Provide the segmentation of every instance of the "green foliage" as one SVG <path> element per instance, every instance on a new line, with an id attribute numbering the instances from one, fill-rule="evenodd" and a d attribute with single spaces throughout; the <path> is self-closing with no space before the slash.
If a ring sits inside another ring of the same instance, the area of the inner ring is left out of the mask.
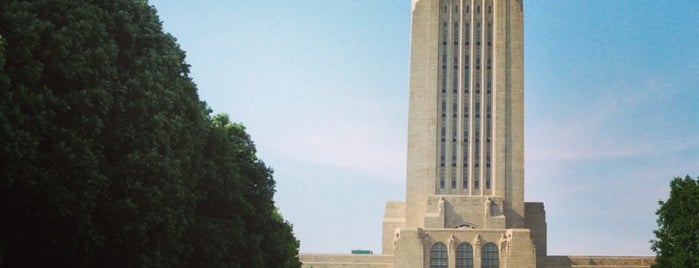
<path id="1" fill-rule="evenodd" d="M 213 127 L 208 135 L 203 163 L 206 165 L 202 179 L 196 189 L 202 198 L 196 207 L 197 223 L 194 230 L 190 233 L 194 242 L 194 257 L 188 265 L 198 267 L 300 267 L 298 256 L 299 243 L 293 235 L 291 225 L 282 219 L 277 212 L 272 199 L 274 192 L 274 183 L 271 170 L 260 160 L 256 157 L 254 144 L 242 125 L 231 123 L 227 115 L 216 115 L 211 119 Z M 212 257 L 202 258 L 209 255 Z"/>
<path id="2" fill-rule="evenodd" d="M 298 241 L 294 238 L 290 224 L 281 218 L 273 204 L 274 184 L 272 172 L 256 155 L 254 144 L 242 125 L 231 123 L 226 115 L 209 116 L 209 111 L 199 99 L 182 51 L 172 36 L 165 34 L 154 9 L 142 1 L 106 1 L 39 0 L 35 1 L 4 1 L 0 10 L 0 184 L 0 258 L 6 266 L 51 266 L 162 267 L 185 266 L 208 267 L 298 267 Z"/>
<path id="3" fill-rule="evenodd" d="M 670 198 L 666 201 L 659 201 L 660 208 L 657 211 L 658 219 L 657 221 L 659 228 L 654 231 L 656 239 L 652 240 L 652 250 L 657 254 L 656 263 L 653 267 L 699 267 L 699 178 L 696 180 L 687 175 L 684 179 L 679 177 L 674 178 L 670 184 Z"/>

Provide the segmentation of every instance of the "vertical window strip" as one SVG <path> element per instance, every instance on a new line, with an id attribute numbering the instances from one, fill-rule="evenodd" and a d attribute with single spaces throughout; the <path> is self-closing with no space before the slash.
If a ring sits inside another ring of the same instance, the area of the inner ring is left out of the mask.
<path id="1" fill-rule="evenodd" d="M 440 87 L 441 94 L 440 113 L 441 111 L 440 126 L 439 158 L 439 189 L 444 189 L 446 176 L 445 172 L 446 156 L 446 146 L 445 142 L 446 136 L 446 99 L 447 75 L 446 71 L 447 63 L 447 47 L 448 29 L 447 22 L 442 23 L 442 32 L 441 36 L 442 42 L 441 51 L 442 69 L 440 74 L 441 84 L 441 89 Z M 447 5 L 444 5 L 444 14 L 447 10 Z M 444 16 L 449 16 L 445 14 Z"/>
<path id="2" fill-rule="evenodd" d="M 470 183 L 469 179 L 471 170 L 469 165 L 470 153 L 470 142 L 469 129 L 471 124 L 471 120 L 469 116 L 471 103 L 470 92 L 471 84 L 471 71 L 469 67 L 471 65 L 470 58 L 471 46 L 470 48 L 471 32 L 471 23 L 470 6 L 466 5 L 465 9 L 464 28 L 463 42 L 464 44 L 464 55 L 463 82 L 464 92 L 462 100 L 463 106 L 463 122 L 462 126 L 463 130 L 462 174 L 462 189 L 470 189 Z"/>
<path id="3" fill-rule="evenodd" d="M 463 82 L 462 109 L 463 113 L 462 120 L 463 138 L 462 148 L 461 187 L 463 189 L 470 189 L 470 181 L 469 181 L 471 169 L 469 165 L 470 153 L 470 141 L 469 130 L 471 123 L 471 119 L 469 116 L 471 104 L 470 92 L 471 84 L 471 71 L 469 67 L 471 66 L 470 58 L 471 50 L 471 24 L 470 4 L 466 4 L 464 8 L 463 29 L 463 67 L 462 76 Z"/>
<path id="4" fill-rule="evenodd" d="M 458 4 L 454 4 L 453 30 L 453 60 L 454 58 L 452 75 L 453 77 L 453 94 L 452 98 L 453 102 L 452 131 L 452 162 L 451 175 L 452 189 L 457 189 L 457 182 L 458 170 L 456 166 L 457 164 L 457 157 L 458 153 L 457 144 L 458 128 L 460 119 L 458 115 L 459 110 L 458 106 L 459 100 L 459 60 L 460 54 L 459 43 L 461 39 L 460 32 L 461 34 L 460 21 L 460 10 Z M 461 2 L 457 0 L 456 2 Z"/>
<path id="5" fill-rule="evenodd" d="M 493 91 L 492 87 L 493 75 L 492 67 L 493 51 L 492 43 L 493 33 L 493 26 L 492 5 L 492 1 L 488 0 L 488 14 L 486 15 L 487 25 L 486 31 L 487 33 L 487 56 L 486 54 L 487 62 L 486 78 L 487 84 L 486 95 L 486 111 L 487 115 L 485 119 L 486 121 L 485 140 L 485 160 L 486 164 L 484 177 L 486 189 L 490 190 L 492 186 L 492 143 L 492 132 L 493 118 L 492 114 L 493 98 Z"/>
<path id="6" fill-rule="evenodd" d="M 460 33 L 459 20 L 458 5 L 454 5 L 454 15 L 452 18 L 452 33 L 453 43 L 452 56 L 453 60 L 452 65 L 452 108 L 451 112 L 452 114 L 450 126 L 452 139 L 451 139 L 450 154 L 451 152 L 450 166 L 451 166 L 449 174 L 450 178 L 451 189 L 457 189 L 457 155 L 458 153 L 457 146 L 458 124 L 459 120 L 458 115 L 459 107 L 458 109 L 459 79 L 458 70 L 459 62 L 459 47 Z"/>
<path id="7" fill-rule="evenodd" d="M 483 29 L 482 28 L 482 19 L 481 8 L 482 0 L 477 0 L 473 2 L 476 7 L 476 12 L 473 19 L 473 40 L 475 44 L 473 48 L 474 57 L 474 63 L 475 67 L 472 71 L 474 82 L 474 91 L 475 93 L 472 98 L 473 116 L 471 119 L 473 123 L 472 139 L 471 140 L 473 145 L 471 162 L 472 170 L 472 175 L 471 179 L 473 184 L 473 189 L 479 189 L 481 184 L 481 171 L 480 166 L 482 146 L 480 142 L 482 125 L 481 115 L 482 109 L 481 110 L 482 100 L 481 90 L 482 74 L 481 70 L 483 49 L 481 45 Z"/>
<path id="8" fill-rule="evenodd" d="M 462 188 L 467 189 L 469 186 L 469 168 L 468 163 L 469 157 L 468 159 L 469 153 L 469 146 L 468 142 L 464 142 L 463 149 L 463 158 L 462 163 L 463 161 L 462 169 L 463 167 L 462 176 Z M 467 131 L 464 133 L 466 137 L 468 133 Z"/>

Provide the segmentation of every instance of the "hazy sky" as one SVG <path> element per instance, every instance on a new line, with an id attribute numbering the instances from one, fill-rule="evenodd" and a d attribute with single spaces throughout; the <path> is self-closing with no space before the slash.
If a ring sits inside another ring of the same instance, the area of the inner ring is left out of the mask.
<path id="1" fill-rule="evenodd" d="M 380 254 L 383 210 L 386 200 L 404 200 L 408 104 L 410 0 L 180 1 L 150 1 L 157 9 L 165 30 L 175 36 L 185 52 L 201 97 L 217 113 L 228 113 L 234 121 L 243 122 L 255 141 L 259 156 L 274 169 L 277 186 L 276 203 L 301 242 L 301 252 L 349 253 L 351 249 L 369 249 Z M 648 241 L 653 238 L 658 200 L 667 198 L 670 180 L 676 176 L 699 176 L 699 14 L 699 1 L 601 0 L 574 1 L 550 0 L 525 0 L 525 200 L 545 203 L 548 228 L 548 251 L 550 255 L 652 255 Z"/>

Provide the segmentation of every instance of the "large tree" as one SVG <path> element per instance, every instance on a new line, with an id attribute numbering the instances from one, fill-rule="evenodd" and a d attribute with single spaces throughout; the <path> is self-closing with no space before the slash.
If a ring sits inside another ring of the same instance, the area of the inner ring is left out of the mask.
<path id="1" fill-rule="evenodd" d="M 653 267 L 699 267 L 699 178 L 696 180 L 687 175 L 685 178 L 675 177 L 670 184 L 670 195 L 667 201 L 659 201 L 660 208 L 656 212 L 657 217 L 658 229 L 654 231 L 656 239 L 652 240 L 652 250 L 657 254 L 656 263 Z"/>
<path id="2" fill-rule="evenodd" d="M 7 0 L 0 5 L 0 216 L 0 264 L 10 266 L 53 266 L 162 267 L 185 266 L 270 267 L 298 266 L 298 242 L 293 236 L 290 225 L 276 213 L 273 202 L 274 184 L 270 169 L 256 157 L 252 141 L 241 125 L 231 124 L 225 116 L 213 117 L 198 96 L 182 51 L 173 37 L 163 31 L 155 9 L 142 0 L 45 0 L 19 1 Z M 280 254 L 279 245 L 288 249 Z"/>

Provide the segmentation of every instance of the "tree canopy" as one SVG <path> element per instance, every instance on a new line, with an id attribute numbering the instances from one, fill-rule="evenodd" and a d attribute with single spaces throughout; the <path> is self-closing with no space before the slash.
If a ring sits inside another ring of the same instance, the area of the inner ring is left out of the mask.
<path id="1" fill-rule="evenodd" d="M 659 201 L 660 208 L 656 212 L 657 217 L 658 229 L 654 231 L 656 239 L 652 240 L 652 250 L 657 254 L 656 263 L 653 267 L 699 267 L 699 178 L 693 180 L 689 175 L 684 178 L 676 177 L 670 182 L 670 195 L 667 201 Z"/>
<path id="2" fill-rule="evenodd" d="M 196 85 L 191 80 L 184 53 L 171 35 L 164 33 L 155 9 L 144 1 L 128 0 L 108 1 L 36 0 L 32 1 L 4 1 L 0 9 L 0 214 L 0 266 L 141 267 L 298 267 L 298 242 L 293 235 L 291 225 L 282 218 L 273 204 L 274 182 L 271 169 L 257 158 L 254 144 L 242 125 L 231 123 L 226 115 L 211 116 L 210 111 L 198 97 Z"/>

